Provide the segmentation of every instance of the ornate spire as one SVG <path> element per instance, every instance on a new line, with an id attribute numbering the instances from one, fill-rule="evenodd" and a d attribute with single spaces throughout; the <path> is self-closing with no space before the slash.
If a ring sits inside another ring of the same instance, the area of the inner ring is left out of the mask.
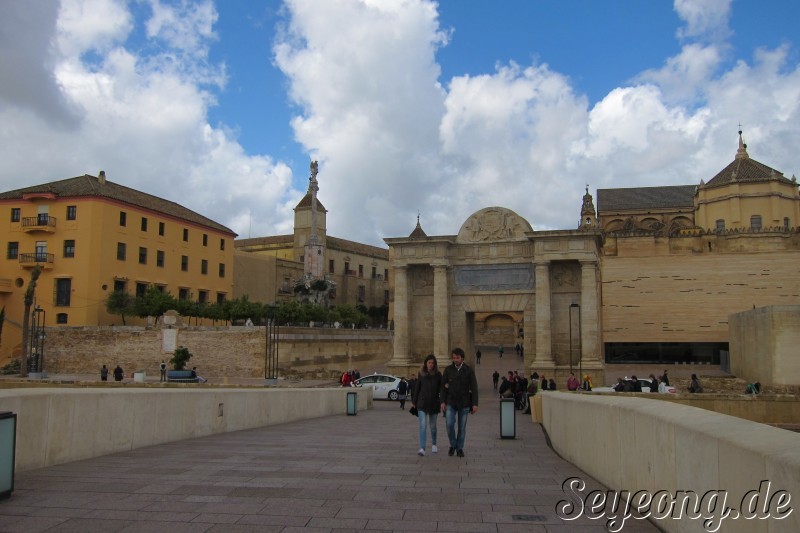
<path id="1" fill-rule="evenodd" d="M 738 149 L 736 153 L 735 159 L 749 159 L 749 155 L 747 152 L 747 145 L 744 143 L 742 135 L 741 124 L 739 124 L 739 132 L 738 130 L 739 137 L 739 144 Z"/>
<path id="2" fill-rule="evenodd" d="M 421 227 L 420 220 L 420 214 L 418 210 L 417 221 L 417 223 L 415 228 L 409 236 L 410 237 L 412 238 L 417 237 L 427 237 L 427 235 Z"/>
<path id="3" fill-rule="evenodd" d="M 583 202 L 581 210 L 581 220 L 578 230 L 589 230 L 593 229 L 597 226 L 596 211 L 593 202 L 593 198 L 588 189 L 589 185 L 587 183 L 585 195 L 583 197 Z"/>

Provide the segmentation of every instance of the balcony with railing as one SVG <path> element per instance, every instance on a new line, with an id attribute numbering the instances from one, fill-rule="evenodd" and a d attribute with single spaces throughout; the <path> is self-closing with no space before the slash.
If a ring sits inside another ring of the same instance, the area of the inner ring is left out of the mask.
<path id="1" fill-rule="evenodd" d="M 22 267 L 33 267 L 38 265 L 46 269 L 53 268 L 54 258 L 54 254 L 39 252 L 34 253 L 25 253 L 19 254 L 19 262 Z"/>
<path id="2" fill-rule="evenodd" d="M 46 232 L 51 233 L 55 232 L 57 219 L 46 214 L 40 214 L 35 217 L 22 217 L 22 229 L 26 232 Z"/>

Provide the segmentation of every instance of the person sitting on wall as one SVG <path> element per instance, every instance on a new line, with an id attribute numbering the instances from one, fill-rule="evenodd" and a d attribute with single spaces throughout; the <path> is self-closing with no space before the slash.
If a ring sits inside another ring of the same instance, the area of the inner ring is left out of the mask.
<path id="1" fill-rule="evenodd" d="M 746 387 L 745 394 L 751 394 L 755 395 L 760 394 L 761 390 L 761 386 L 760 382 L 757 382 L 753 383 L 748 383 Z"/>
<path id="2" fill-rule="evenodd" d="M 567 389 L 570 391 L 576 391 L 579 387 L 579 383 L 573 372 L 570 372 L 569 377 L 567 381 Z"/>
<path id="3" fill-rule="evenodd" d="M 688 392 L 693 393 L 702 393 L 703 389 L 696 374 L 691 374 L 691 380 L 690 384 L 688 388 Z"/>

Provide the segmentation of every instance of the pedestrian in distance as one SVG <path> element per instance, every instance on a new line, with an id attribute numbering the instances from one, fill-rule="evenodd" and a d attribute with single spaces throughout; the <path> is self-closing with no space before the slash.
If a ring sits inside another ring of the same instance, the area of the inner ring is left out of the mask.
<path id="1" fill-rule="evenodd" d="M 113 372 L 114 377 L 115 381 L 120 382 L 122 381 L 124 376 L 124 372 L 120 365 L 118 364 L 115 368 Z"/>
<path id="2" fill-rule="evenodd" d="M 436 357 L 430 353 L 425 359 L 416 379 L 416 385 L 412 391 L 412 407 L 417 409 L 417 414 L 419 422 L 419 446 L 418 455 L 425 456 L 427 432 L 430 432 L 431 440 L 431 450 L 434 454 L 438 452 L 437 443 L 437 421 L 441 404 L 440 395 L 442 380 L 442 375 L 438 368 Z"/>
<path id="3" fill-rule="evenodd" d="M 496 369 L 492 375 L 493 388 L 496 392 L 498 389 L 498 385 L 499 377 L 500 377 L 499 373 Z"/>
<path id="4" fill-rule="evenodd" d="M 167 365 L 164 360 L 162 360 L 159 366 L 160 374 L 160 382 L 164 382 L 166 381 L 166 377 Z"/>
<path id="5" fill-rule="evenodd" d="M 405 404 L 408 392 L 408 381 L 403 377 L 401 377 L 401 381 L 398 385 L 398 399 L 400 403 L 400 408 L 403 409 Z"/>
<path id="6" fill-rule="evenodd" d="M 109 370 L 106 365 L 102 365 L 100 372 L 101 381 L 107 381 L 108 379 Z"/>
<path id="7" fill-rule="evenodd" d="M 464 350 L 458 347 L 453 349 L 451 353 L 452 363 L 443 371 L 442 384 L 440 391 L 441 411 L 445 414 L 447 431 L 450 447 L 448 452 L 449 456 L 457 455 L 463 458 L 468 414 L 477 414 L 479 406 L 477 381 L 473 369 L 464 363 Z"/>
<path id="8" fill-rule="evenodd" d="M 482 354 L 480 350 L 477 350 L 476 353 L 476 364 L 479 365 L 480 365 L 481 358 Z"/>

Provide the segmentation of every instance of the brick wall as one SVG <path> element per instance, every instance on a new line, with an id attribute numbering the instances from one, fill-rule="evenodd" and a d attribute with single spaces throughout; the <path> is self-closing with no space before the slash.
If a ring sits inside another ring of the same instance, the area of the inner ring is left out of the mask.
<path id="1" fill-rule="evenodd" d="M 162 351 L 163 331 L 157 328 L 127 327 L 87 327 L 83 328 L 48 328 L 45 350 L 45 367 L 50 374 L 74 374 L 97 373 L 103 364 L 112 369 L 119 363 L 129 377 L 132 372 L 144 371 L 149 375 L 157 375 L 159 363 L 172 357 L 172 350 Z M 384 330 L 357 330 L 318 328 L 280 328 L 278 369 L 280 376 L 313 379 L 338 378 L 341 372 L 349 368 L 364 369 L 385 363 L 391 358 L 392 342 L 391 332 Z M 193 355 L 188 367 L 197 366 L 202 376 L 259 377 L 264 375 L 265 361 L 265 329 L 261 327 L 188 327 L 177 330 L 176 345 L 187 347 Z"/>

